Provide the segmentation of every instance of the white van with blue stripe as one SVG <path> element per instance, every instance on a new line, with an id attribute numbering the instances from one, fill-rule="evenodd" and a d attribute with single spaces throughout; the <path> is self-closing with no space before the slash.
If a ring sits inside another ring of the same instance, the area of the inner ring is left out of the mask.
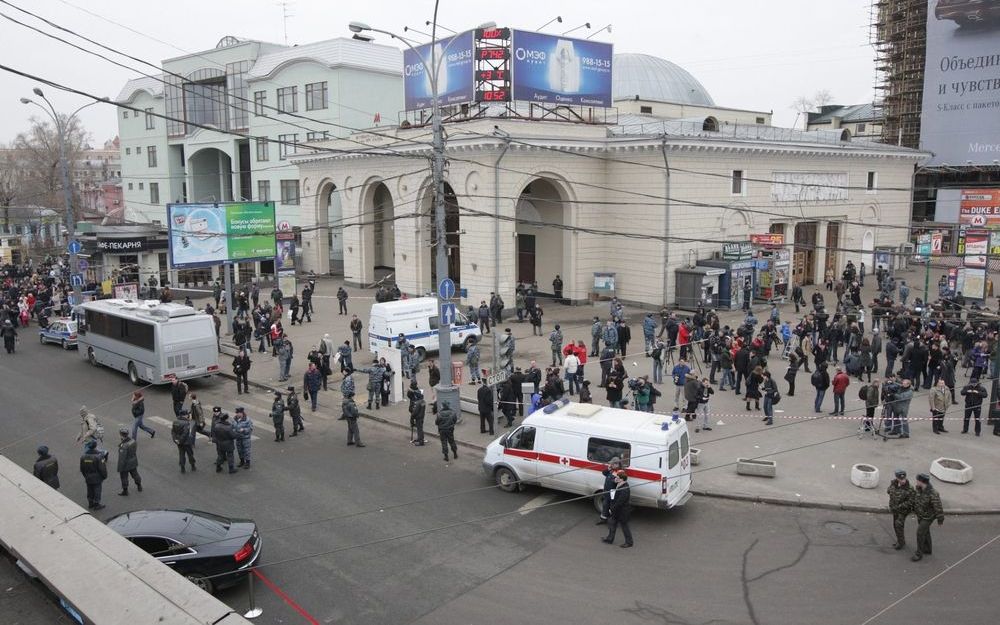
<path id="1" fill-rule="evenodd" d="M 394 347 L 401 332 L 408 342 L 414 345 L 421 359 L 429 352 L 436 352 L 438 348 L 439 311 L 437 298 L 424 297 L 376 303 L 372 307 L 368 327 L 369 349 L 373 354 L 381 347 L 388 346 Z M 480 329 L 475 321 L 456 311 L 456 317 L 451 327 L 452 345 L 467 350 L 469 346 L 479 341 L 481 337 Z"/>

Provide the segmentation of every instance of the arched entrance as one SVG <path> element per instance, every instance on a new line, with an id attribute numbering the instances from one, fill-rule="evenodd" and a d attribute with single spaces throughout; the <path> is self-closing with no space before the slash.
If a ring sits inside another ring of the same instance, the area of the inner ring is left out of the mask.
<path id="1" fill-rule="evenodd" d="M 862 247 L 861 262 L 865 264 L 868 274 L 872 273 L 875 265 L 874 260 L 875 239 L 873 231 L 869 230 L 864 233 L 862 241 Z"/>
<path id="2" fill-rule="evenodd" d="M 233 200 L 232 159 L 228 154 L 216 148 L 205 148 L 195 152 L 189 157 L 187 169 L 189 184 L 188 197 L 194 202 L 225 202 Z"/>
<path id="3" fill-rule="evenodd" d="M 444 186 L 445 220 L 445 241 L 448 259 L 448 275 L 457 285 L 461 285 L 461 240 L 459 206 L 456 194 L 450 184 L 445 181 Z M 436 256 L 438 240 L 434 209 L 434 196 L 432 192 L 428 196 L 431 200 L 428 223 L 430 224 L 431 256 L 430 260 L 432 284 L 437 285 L 439 281 L 437 269 Z"/>
<path id="4" fill-rule="evenodd" d="M 321 229 L 316 238 L 319 249 L 318 255 L 322 259 L 329 258 L 329 273 L 336 275 L 343 275 L 344 269 L 343 220 L 343 210 L 341 202 L 341 195 L 334 183 L 328 182 L 321 185 L 318 196 L 317 211 L 317 223 Z"/>
<path id="5" fill-rule="evenodd" d="M 555 184 L 549 179 L 539 178 L 530 182 L 519 195 L 515 209 L 517 246 L 516 277 L 518 282 L 527 284 L 538 283 L 540 292 L 549 293 L 555 276 L 559 275 L 568 288 L 570 280 L 564 269 L 567 230 L 551 226 L 565 224 L 565 199 Z"/>
<path id="6" fill-rule="evenodd" d="M 364 280 L 376 281 L 395 270 L 395 239 L 394 225 L 395 209 L 391 192 L 382 181 L 373 184 L 367 191 L 359 219 L 365 253 L 362 260 Z"/>

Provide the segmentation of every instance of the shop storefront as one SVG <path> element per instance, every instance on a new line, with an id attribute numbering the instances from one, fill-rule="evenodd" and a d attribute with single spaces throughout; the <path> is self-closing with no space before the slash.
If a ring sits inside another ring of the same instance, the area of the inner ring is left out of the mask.
<path id="1" fill-rule="evenodd" d="M 742 308 L 747 294 L 752 298 L 755 287 L 755 273 L 754 250 L 753 245 L 748 241 L 725 243 L 720 258 L 698 261 L 697 266 L 719 268 L 725 271 L 719 277 L 718 309 L 736 310 Z"/>

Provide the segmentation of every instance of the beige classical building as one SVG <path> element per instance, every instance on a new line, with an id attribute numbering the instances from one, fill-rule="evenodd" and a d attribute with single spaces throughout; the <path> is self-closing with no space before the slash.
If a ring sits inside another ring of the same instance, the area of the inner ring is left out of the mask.
<path id="1" fill-rule="evenodd" d="M 782 233 L 789 260 L 789 272 L 800 285 L 821 282 L 826 269 L 839 271 L 848 260 L 874 267 L 875 247 L 899 250 L 908 239 L 913 171 L 923 152 L 852 139 L 840 131 L 800 131 L 741 121 L 708 102 L 697 102 L 701 115 L 678 120 L 620 112 L 614 125 L 526 119 L 490 118 L 448 123 L 446 186 L 449 274 L 466 293 L 463 303 L 477 304 L 495 290 L 512 306 L 516 283 L 536 281 L 541 292 L 550 292 L 556 274 L 564 281 L 564 298 L 586 302 L 609 273 L 614 275 L 615 292 L 621 299 L 656 306 L 677 301 L 677 271 L 720 256 L 725 243 L 747 242 L 753 234 Z M 346 283 L 367 287 L 389 271 L 404 293 L 422 294 L 433 290 L 437 280 L 433 259 L 437 239 L 433 226 L 429 126 L 379 130 L 321 144 L 348 152 L 323 152 L 292 157 L 300 172 L 302 189 L 300 224 L 316 224 L 302 229 L 304 268 L 328 273 L 330 239 L 342 238 Z"/>

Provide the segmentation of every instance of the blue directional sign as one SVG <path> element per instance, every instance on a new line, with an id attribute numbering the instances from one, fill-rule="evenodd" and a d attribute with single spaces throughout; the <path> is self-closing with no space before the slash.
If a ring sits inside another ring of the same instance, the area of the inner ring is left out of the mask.
<path id="1" fill-rule="evenodd" d="M 70 275 L 71 281 L 71 286 L 76 287 L 84 287 L 84 278 L 83 274 L 79 273 L 75 273 Z"/>
<path id="2" fill-rule="evenodd" d="M 83 259 L 79 259 L 78 262 L 78 267 L 81 272 L 85 271 L 89 268 L 89 264 L 87 260 Z"/>
<path id="3" fill-rule="evenodd" d="M 83 247 L 82 243 L 78 240 L 73 239 L 68 245 L 68 252 L 71 254 L 78 254 L 82 251 Z"/>
<path id="4" fill-rule="evenodd" d="M 442 303 L 441 308 L 440 321 L 441 325 L 448 325 L 453 324 L 456 318 L 456 308 L 454 304 L 450 303 Z"/>
<path id="5" fill-rule="evenodd" d="M 453 280 L 449 278 L 444 278 L 439 284 L 439 296 L 443 299 L 452 299 L 455 295 L 456 288 Z"/>

